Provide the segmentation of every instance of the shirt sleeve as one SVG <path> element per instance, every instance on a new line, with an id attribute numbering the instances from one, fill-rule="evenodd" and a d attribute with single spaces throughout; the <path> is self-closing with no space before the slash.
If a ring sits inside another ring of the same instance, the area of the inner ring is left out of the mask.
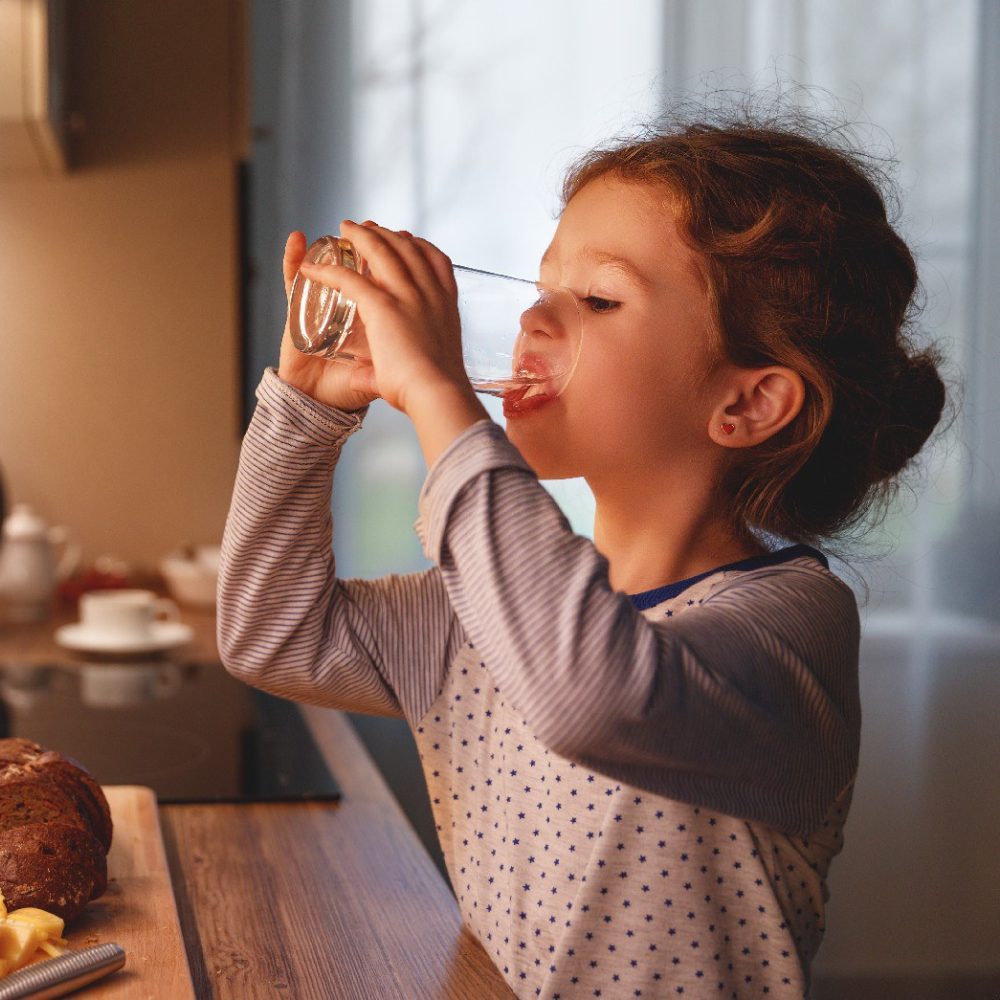
<path id="1" fill-rule="evenodd" d="M 257 390 L 258 403 L 242 445 L 238 471 L 224 532 L 217 598 L 217 639 L 225 669 L 247 683 L 283 697 L 357 712 L 419 719 L 433 698 L 461 635 L 437 569 L 370 580 L 337 578 L 332 544 L 333 528 L 330 503 L 334 468 L 347 438 L 361 427 L 364 411 L 350 413 L 327 407 L 286 384 L 269 367 Z"/>
<path id="2" fill-rule="evenodd" d="M 418 530 L 427 554 L 438 565 L 456 613 L 505 692 L 543 743 L 562 755 L 638 787 L 801 834 L 817 829 L 834 799 L 852 781 L 857 768 L 860 724 L 857 672 L 859 621 L 853 592 L 825 568 L 795 562 L 727 575 L 696 604 L 671 618 L 653 619 L 636 610 L 627 596 L 610 588 L 607 561 L 589 540 L 573 534 L 564 516 L 498 425 L 483 421 L 466 430 L 436 462 L 421 491 Z"/>

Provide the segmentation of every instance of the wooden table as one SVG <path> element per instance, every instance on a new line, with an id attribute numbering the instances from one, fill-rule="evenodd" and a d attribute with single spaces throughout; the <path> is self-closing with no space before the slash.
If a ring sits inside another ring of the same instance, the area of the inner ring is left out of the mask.
<path id="1" fill-rule="evenodd" d="M 303 714 L 343 793 L 341 802 L 160 805 L 161 826 L 191 974 L 198 998 L 319 1000 L 379 998 L 481 1000 L 513 996 L 482 946 L 463 926 L 454 897 L 404 815 L 345 714 L 302 705 Z M 73 657 L 50 639 L 58 619 L 41 626 L 0 628 L 0 663 L 62 664 Z M 184 658 L 203 661 L 216 658 L 213 614 L 184 612 L 182 619 L 195 627 L 196 637 Z M 98 1000 L 105 990 L 96 984 L 86 994 Z M 153 985 L 140 996 L 161 1000 Z"/>
<path id="2" fill-rule="evenodd" d="M 464 928 L 452 894 L 390 792 L 344 714 L 303 705 L 303 713 L 343 791 L 340 804 L 164 805 L 159 813 L 196 995 L 240 1000 L 286 996 L 298 1000 L 344 998 L 489 1000 L 513 995 L 479 942 Z"/>

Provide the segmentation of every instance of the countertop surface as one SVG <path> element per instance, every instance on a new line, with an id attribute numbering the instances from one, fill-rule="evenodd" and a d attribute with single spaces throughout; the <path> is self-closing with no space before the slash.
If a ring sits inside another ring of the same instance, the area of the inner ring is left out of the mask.
<path id="1" fill-rule="evenodd" d="M 191 971 L 197 996 L 241 999 L 258 997 L 321 998 L 455 998 L 461 1000 L 514 996 L 484 950 L 463 925 L 452 894 L 389 791 L 347 718 L 341 713 L 303 705 L 304 714 L 345 795 L 340 803 L 165 805 L 160 808 L 161 825 Z"/>
<path id="2" fill-rule="evenodd" d="M 299 705 L 317 745 L 344 795 L 339 802 L 160 804 L 159 817 L 191 975 L 198 998 L 293 998 L 297 1000 L 352 998 L 489 1000 L 513 995 L 480 943 L 464 928 L 454 896 L 394 798 L 345 713 Z M 41 625 L 0 627 L 0 664 L 79 664 L 83 661 L 51 640 L 54 628 L 73 617 L 65 608 Z M 181 616 L 196 632 L 191 646 L 170 655 L 183 662 L 217 662 L 213 613 L 187 610 Z M 143 981 L 135 998 L 169 1000 Z M 86 990 L 97 1000 L 111 985 Z"/>

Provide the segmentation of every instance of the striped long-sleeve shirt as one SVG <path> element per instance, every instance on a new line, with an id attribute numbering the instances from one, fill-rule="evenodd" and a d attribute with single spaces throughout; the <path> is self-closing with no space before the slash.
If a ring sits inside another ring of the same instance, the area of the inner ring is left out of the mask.
<path id="1" fill-rule="evenodd" d="M 285 697 L 354 711 L 405 717 L 416 736 L 443 852 L 462 914 L 518 997 L 804 997 L 809 993 L 809 966 L 824 934 L 828 863 L 840 849 L 859 751 L 858 614 L 854 596 L 816 551 L 797 545 L 634 596 L 610 588 L 607 562 L 590 541 L 574 534 L 560 510 L 498 425 L 485 419 L 464 431 L 436 461 L 421 489 L 417 530 L 432 569 L 374 580 L 338 579 L 332 552 L 331 487 L 339 450 L 364 417 L 329 408 L 286 385 L 268 368 L 257 391 L 258 405 L 245 438 L 224 538 L 218 602 L 218 639 L 225 667 L 248 683 Z"/>

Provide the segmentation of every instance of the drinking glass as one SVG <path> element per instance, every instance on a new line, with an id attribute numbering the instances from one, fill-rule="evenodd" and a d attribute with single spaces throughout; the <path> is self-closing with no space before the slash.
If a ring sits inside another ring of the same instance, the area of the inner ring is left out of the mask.
<path id="1" fill-rule="evenodd" d="M 455 265 L 464 366 L 475 391 L 503 397 L 534 395 L 557 396 L 564 390 L 575 368 L 581 349 L 582 322 L 578 298 L 569 289 Z M 365 329 L 355 303 L 338 290 L 306 278 L 300 272 L 294 279 L 289 299 L 288 320 L 291 339 L 298 351 L 346 363 L 371 361 Z M 304 258 L 318 264 L 336 263 L 365 274 L 366 264 L 348 240 L 327 235 L 311 243 Z"/>

